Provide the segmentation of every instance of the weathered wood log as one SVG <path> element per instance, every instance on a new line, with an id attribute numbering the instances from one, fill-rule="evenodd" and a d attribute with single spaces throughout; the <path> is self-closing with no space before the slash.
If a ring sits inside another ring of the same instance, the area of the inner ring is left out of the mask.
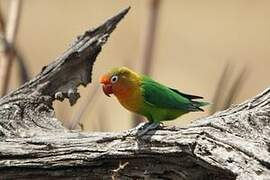
<path id="1" fill-rule="evenodd" d="M 125 9 L 96 29 L 90 30 L 76 40 L 67 51 L 54 62 L 44 68 L 34 79 L 8 95 L 0 99 L 0 179 L 54 179 L 58 178 L 67 179 L 179 179 L 187 180 L 204 179 L 210 180 L 235 179 L 241 180 L 256 179 L 270 179 L 270 143 L 269 139 L 270 131 L 270 89 L 266 90 L 261 94 L 239 105 L 235 105 L 229 109 L 195 121 L 186 128 L 170 127 L 164 127 L 150 131 L 139 139 L 136 135 L 138 129 L 133 129 L 117 133 L 85 133 L 66 130 L 54 116 L 54 110 L 51 103 L 57 99 L 62 100 L 67 97 L 71 104 L 75 103 L 78 98 L 77 87 L 81 84 L 85 86 L 91 82 L 91 73 L 93 64 L 103 45 L 118 23 L 129 10 Z"/>

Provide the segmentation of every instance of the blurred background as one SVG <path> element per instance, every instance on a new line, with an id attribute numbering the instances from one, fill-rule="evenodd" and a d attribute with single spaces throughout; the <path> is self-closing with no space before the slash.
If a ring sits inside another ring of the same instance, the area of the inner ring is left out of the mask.
<path id="1" fill-rule="evenodd" d="M 73 127 L 79 125 L 84 131 L 117 131 L 127 129 L 135 125 L 134 116 L 120 105 L 115 97 L 108 98 L 103 93 L 98 82 L 99 77 L 111 68 L 125 65 L 139 72 L 149 74 L 153 79 L 187 93 L 204 96 L 207 101 L 214 103 L 204 112 L 188 114 L 166 124 L 183 126 L 194 119 L 208 115 L 255 96 L 269 86 L 270 80 L 270 10 L 270 1 L 238 0 L 217 1 L 211 0 L 193 0 L 189 1 L 181 0 L 119 0 L 115 1 L 99 0 L 0 0 L 1 46 L 1 90 L 3 95 L 15 89 L 28 78 L 32 78 L 41 71 L 41 68 L 51 62 L 64 52 L 75 38 L 89 28 L 97 26 L 126 7 L 131 6 L 131 10 L 114 31 L 98 57 L 93 70 L 93 83 L 84 88 L 80 86 L 81 97 L 76 105 L 70 107 L 67 101 L 55 103 L 57 118 L 63 121 L 67 127 Z M 11 52 L 4 45 L 7 40 L 14 48 Z M 8 25 L 11 29 L 11 39 L 8 35 Z M 13 22 L 13 32 L 9 21 Z"/>

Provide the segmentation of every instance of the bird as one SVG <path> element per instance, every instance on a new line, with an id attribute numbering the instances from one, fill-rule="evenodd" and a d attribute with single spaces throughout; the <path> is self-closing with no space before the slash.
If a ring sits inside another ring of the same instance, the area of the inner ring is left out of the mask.
<path id="1" fill-rule="evenodd" d="M 141 136 L 149 131 L 149 130 L 157 128 L 163 121 L 173 120 L 187 113 L 191 112 L 200 111 L 204 111 L 201 107 L 209 104 L 208 102 L 200 101 L 196 101 L 196 99 L 204 99 L 200 96 L 187 94 L 175 89 L 162 84 L 152 79 L 148 76 L 138 73 L 124 66 L 120 67 L 113 68 L 109 71 L 100 77 L 100 81 L 104 94 L 110 97 L 111 94 L 115 95 L 118 100 L 123 107 L 130 111 L 141 115 L 147 118 L 148 122 L 144 124 L 141 128 L 145 129 L 140 132 L 139 136 Z"/>

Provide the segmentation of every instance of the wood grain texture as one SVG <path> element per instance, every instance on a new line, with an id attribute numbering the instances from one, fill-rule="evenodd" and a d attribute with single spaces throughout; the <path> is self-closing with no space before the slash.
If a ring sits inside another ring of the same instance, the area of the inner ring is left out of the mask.
<path id="1" fill-rule="evenodd" d="M 129 7 L 108 20 L 103 24 L 96 28 L 87 31 L 76 39 L 64 53 L 48 66 L 44 66 L 39 74 L 32 80 L 26 83 L 0 100 L 0 136 L 6 137 L 15 136 L 25 137 L 26 136 L 31 136 L 42 131 L 49 131 L 54 130 L 63 132 L 65 130 L 60 123 L 54 117 L 54 110 L 51 103 L 55 100 L 63 101 L 66 97 L 72 106 L 80 96 L 76 89 L 80 85 L 86 86 L 91 80 L 92 68 L 97 56 L 108 39 L 111 32 L 115 29 L 117 24 L 125 15 L 129 11 Z"/>
<path id="2" fill-rule="evenodd" d="M 126 9 L 107 21 L 102 25 L 95 29 L 88 31 L 77 39 L 66 52 L 54 62 L 46 67 L 32 80 L 0 100 L 0 173 L 2 179 L 129 179 L 152 179 L 215 180 L 236 179 L 240 180 L 259 179 L 270 179 L 270 145 L 269 140 L 270 128 L 269 124 L 270 118 L 270 89 L 245 102 L 213 115 L 195 121 L 185 128 L 173 127 L 163 127 L 151 131 L 139 138 L 135 135 L 140 131 L 136 128 L 116 133 L 87 133 L 66 130 L 54 116 L 52 102 L 57 99 L 62 100 L 67 97 L 73 105 L 79 97 L 77 90 L 78 85 L 86 85 L 91 82 L 91 75 L 92 67 L 96 57 L 112 31 L 129 9 Z"/>

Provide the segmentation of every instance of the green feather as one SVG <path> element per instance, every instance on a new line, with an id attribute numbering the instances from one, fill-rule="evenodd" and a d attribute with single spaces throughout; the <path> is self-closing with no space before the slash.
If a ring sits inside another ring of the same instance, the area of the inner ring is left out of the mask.
<path id="1" fill-rule="evenodd" d="M 159 122 L 165 120 L 169 120 L 174 119 L 183 114 L 193 111 L 204 111 L 200 107 L 209 104 L 205 102 L 193 101 L 193 99 L 199 99 L 203 98 L 199 96 L 185 94 L 175 89 L 172 89 L 161 84 L 157 82 L 146 76 L 142 76 L 141 87 L 142 95 L 144 99 L 144 103 L 141 109 L 140 113 L 146 116 L 150 121 L 154 121 Z"/>

